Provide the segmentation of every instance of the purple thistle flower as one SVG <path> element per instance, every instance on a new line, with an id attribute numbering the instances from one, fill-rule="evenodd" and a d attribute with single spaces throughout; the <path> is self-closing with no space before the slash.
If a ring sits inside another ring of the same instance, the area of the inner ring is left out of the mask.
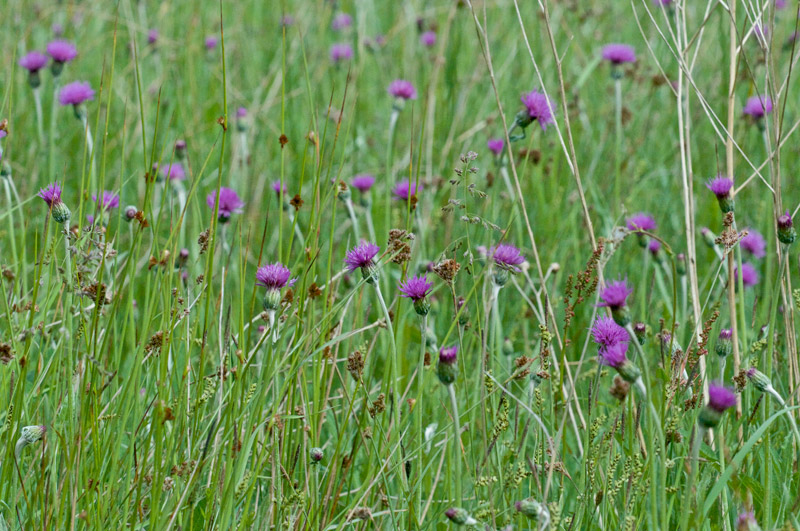
<path id="1" fill-rule="evenodd" d="M 632 231 L 653 231 L 657 229 L 657 225 L 655 219 L 650 215 L 643 212 L 639 212 L 628 218 L 627 217 L 626 224 L 627 228 Z"/>
<path id="2" fill-rule="evenodd" d="M 291 15 L 284 15 L 281 19 L 280 23 L 282 27 L 289 27 L 295 24 L 295 18 Z"/>
<path id="3" fill-rule="evenodd" d="M 746 262 L 741 265 L 742 281 L 744 287 L 749 287 L 753 286 L 757 284 L 759 280 L 759 276 L 757 270 L 752 264 Z M 736 269 L 734 272 L 734 280 L 738 281 L 740 269 Z"/>
<path id="4" fill-rule="evenodd" d="M 620 342 L 605 348 L 601 348 L 598 352 L 600 365 L 610 366 L 615 369 L 619 369 L 625 365 L 627 361 L 626 355 L 628 347 L 628 342 Z"/>
<path id="5" fill-rule="evenodd" d="M 728 328 L 730 329 L 721 329 L 719 335 L 719 339 L 724 340 L 731 340 L 732 338 L 732 329 Z"/>
<path id="6" fill-rule="evenodd" d="M 395 199 L 398 200 L 408 201 L 411 196 L 415 196 L 418 192 L 422 190 L 422 185 L 405 179 L 396 184 L 392 191 Z"/>
<path id="7" fill-rule="evenodd" d="M 56 205 L 62 202 L 61 197 L 62 189 L 58 182 L 54 182 L 43 188 L 38 192 L 37 196 L 44 200 L 47 205 L 51 208 Z"/>
<path id="8" fill-rule="evenodd" d="M 206 49 L 210 51 L 217 47 L 218 41 L 217 37 L 213 36 L 207 36 L 204 42 Z"/>
<path id="9" fill-rule="evenodd" d="M 92 201 L 98 203 L 102 211 L 108 211 L 115 208 L 118 208 L 120 203 L 120 199 L 119 195 L 111 191 L 104 191 L 101 197 L 99 202 L 97 194 L 92 194 Z"/>
<path id="10" fill-rule="evenodd" d="M 242 106 L 241 106 L 237 108 L 236 114 L 236 118 L 239 119 L 243 119 L 247 117 L 248 112 L 246 108 Z"/>
<path id="11" fill-rule="evenodd" d="M 736 403 L 736 396 L 733 390 L 716 383 L 709 384 L 708 395 L 709 400 L 707 406 L 717 412 L 722 413 L 727 409 L 734 406 Z"/>
<path id="12" fill-rule="evenodd" d="M 427 31 L 421 34 L 420 39 L 421 44 L 429 48 L 435 45 L 437 38 L 436 32 L 432 31 Z"/>
<path id="13" fill-rule="evenodd" d="M 428 281 L 426 275 L 417 275 L 419 276 L 414 276 L 405 281 L 400 283 L 398 289 L 402 293 L 401 297 L 409 298 L 416 302 L 425 299 L 430 292 L 433 286 L 433 283 Z"/>
<path id="14" fill-rule="evenodd" d="M 368 192 L 374 184 L 375 180 L 374 176 L 370 174 L 358 174 L 353 178 L 351 183 L 353 187 L 364 193 Z"/>
<path id="15" fill-rule="evenodd" d="M 349 14 L 343 13 L 338 13 L 333 19 L 331 25 L 331 29 L 335 31 L 340 31 L 350 27 L 352 24 L 352 18 Z"/>
<path id="16" fill-rule="evenodd" d="M 154 29 L 149 29 L 147 38 L 148 44 L 153 45 L 157 42 L 159 37 L 159 33 L 158 30 Z"/>
<path id="17" fill-rule="evenodd" d="M 546 95 L 535 90 L 521 96 L 521 100 L 526 109 L 529 119 L 538 121 L 543 131 L 546 130 L 547 125 L 554 123 L 554 107 L 552 102 Z"/>
<path id="18" fill-rule="evenodd" d="M 672 4 L 674 0 L 653 0 L 653 3 L 658 6 L 668 6 Z"/>
<path id="19" fill-rule="evenodd" d="M 49 43 L 46 48 L 46 52 L 55 62 L 63 64 L 72 61 L 77 55 L 77 50 L 74 44 L 61 40 L 56 40 Z"/>
<path id="20" fill-rule="evenodd" d="M 755 119 L 761 119 L 767 114 L 771 113 L 773 109 L 772 101 L 769 97 L 753 96 L 748 99 L 743 109 L 743 113 L 750 116 Z"/>
<path id="21" fill-rule="evenodd" d="M 780 215 L 777 220 L 778 227 L 781 229 L 792 229 L 793 225 L 791 214 L 789 210 L 787 209 L 784 214 Z"/>
<path id="22" fill-rule="evenodd" d="M 766 254 L 766 242 L 763 236 L 758 231 L 748 228 L 748 234 L 741 239 L 740 242 L 742 249 L 751 255 L 756 258 L 763 258 Z"/>
<path id="23" fill-rule="evenodd" d="M 602 58 L 610 62 L 615 65 L 620 65 L 624 63 L 634 63 L 636 60 L 635 50 L 631 46 L 624 44 L 619 44 L 615 43 L 613 44 L 609 44 L 603 47 L 602 52 Z"/>
<path id="24" fill-rule="evenodd" d="M 504 140 L 501 138 L 494 139 L 488 139 L 487 145 L 489 149 L 495 156 L 499 156 L 503 152 L 504 146 Z"/>
<path id="25" fill-rule="evenodd" d="M 353 55 L 353 49 L 349 44 L 345 43 L 340 43 L 338 44 L 332 44 L 330 51 L 330 59 L 335 63 L 343 61 L 352 59 Z"/>
<path id="26" fill-rule="evenodd" d="M 525 263 L 525 259 L 518 248 L 510 244 L 499 244 L 489 249 L 489 254 L 497 266 L 517 273 L 520 269 L 515 266 Z"/>
<path id="27" fill-rule="evenodd" d="M 64 29 L 62 25 L 58 23 L 53 23 L 51 27 L 52 34 L 56 37 L 60 37 L 63 33 Z"/>
<path id="28" fill-rule="evenodd" d="M 400 79 L 392 81 L 388 88 L 389 94 L 400 100 L 415 100 L 417 97 L 417 92 L 411 82 Z"/>
<path id="29" fill-rule="evenodd" d="M 708 181 L 707 187 L 719 200 L 728 198 L 730 196 L 730 192 L 733 186 L 733 180 L 729 177 L 718 175 L 718 176 Z"/>
<path id="30" fill-rule="evenodd" d="M 31 51 L 21 58 L 19 62 L 19 65 L 27 70 L 31 73 L 35 73 L 44 68 L 49 60 L 48 56 L 38 51 Z"/>
<path id="31" fill-rule="evenodd" d="M 344 260 L 348 270 L 353 271 L 357 269 L 368 269 L 375 266 L 374 259 L 380 249 L 378 245 L 363 240 L 362 242 L 347 252 L 345 260 Z"/>
<path id="32" fill-rule="evenodd" d="M 437 367 L 437 375 L 441 383 L 445 385 L 451 385 L 457 379 L 458 373 L 457 356 L 458 348 L 457 344 L 449 347 L 442 347 L 439 352 L 439 361 Z"/>
<path id="33" fill-rule="evenodd" d="M 453 346 L 445 347 L 440 348 L 439 355 L 439 363 L 450 364 L 454 364 L 457 360 L 458 345 L 453 345 Z"/>
<path id="34" fill-rule="evenodd" d="M 281 180 L 277 180 L 272 183 L 271 187 L 274 192 L 275 192 L 276 196 L 280 196 L 283 192 L 284 195 L 286 192 L 286 187 L 284 183 L 282 191 L 281 189 Z"/>
<path id="35" fill-rule="evenodd" d="M 83 82 L 77 81 L 65 85 L 61 90 L 58 97 L 60 104 L 64 106 L 69 105 L 79 105 L 86 101 L 94 99 L 95 91 L 93 90 L 88 82 Z"/>
<path id="36" fill-rule="evenodd" d="M 777 228 L 778 226 L 777 235 L 779 240 L 782 244 L 789 245 L 794 242 L 796 236 L 796 232 L 794 228 L 790 211 L 787 209 L 784 214 L 777 217 Z"/>
<path id="37" fill-rule="evenodd" d="M 286 267 L 280 263 L 276 262 L 265 266 L 259 267 L 256 272 L 256 284 L 271 290 L 279 290 L 285 287 L 292 287 L 296 282 L 297 278 L 291 279 L 291 271 Z"/>
<path id="38" fill-rule="evenodd" d="M 626 280 L 619 280 L 617 281 L 612 281 L 605 286 L 600 293 L 600 297 L 603 301 L 596 306 L 601 307 L 608 307 L 613 310 L 625 307 L 627 298 L 631 294 L 633 293 L 633 288 L 629 287 Z"/>
<path id="39" fill-rule="evenodd" d="M 186 174 L 182 164 L 178 162 L 175 162 L 168 165 L 169 166 L 164 166 L 161 170 L 163 177 L 171 181 L 175 180 L 178 181 L 186 179 Z"/>
<path id="40" fill-rule="evenodd" d="M 647 248 L 650 253 L 654 256 L 657 256 L 662 246 L 660 242 L 657 240 L 653 239 L 649 241 Z"/>
<path id="41" fill-rule="evenodd" d="M 757 522 L 754 515 L 754 512 L 750 511 L 746 511 L 739 514 L 737 520 L 736 531 L 747 531 L 753 529 L 759 529 Z M 776 2 L 776 8 L 777 6 L 777 0 Z"/>
<path id="42" fill-rule="evenodd" d="M 620 326 L 610 317 L 606 316 L 596 319 L 591 331 L 594 342 L 598 344 L 601 349 L 610 347 L 619 343 L 629 341 L 629 334 L 624 328 Z"/>
<path id="43" fill-rule="evenodd" d="M 218 217 L 219 221 L 224 222 L 228 221 L 232 214 L 241 213 L 244 203 L 235 191 L 226 187 L 221 187 L 219 193 L 215 192 L 210 193 L 207 197 L 207 204 L 213 213 L 217 200 L 217 196 L 219 196 L 219 202 Z"/>

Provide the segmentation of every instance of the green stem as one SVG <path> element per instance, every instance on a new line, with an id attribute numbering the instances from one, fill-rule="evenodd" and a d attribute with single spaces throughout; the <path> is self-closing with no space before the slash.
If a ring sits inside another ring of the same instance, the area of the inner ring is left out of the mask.
<path id="1" fill-rule="evenodd" d="M 688 527 L 689 518 L 692 512 L 693 500 L 692 491 L 698 469 L 699 455 L 700 446 L 705 433 L 705 429 L 699 426 L 697 426 L 692 444 L 690 467 L 690 473 L 687 482 L 684 494 L 684 501 L 682 509 L 681 529 L 685 531 Z"/>
<path id="2" fill-rule="evenodd" d="M 420 322 L 420 352 L 418 361 L 417 376 L 417 395 L 414 410 L 416 418 L 418 456 L 417 473 L 417 484 L 416 493 L 417 515 L 418 527 L 421 527 L 422 501 L 423 458 L 423 449 L 424 445 L 423 434 L 423 425 L 422 418 L 424 411 L 422 402 L 423 398 L 424 366 L 426 347 L 427 315 L 422 315 Z"/>
<path id="3" fill-rule="evenodd" d="M 461 470 L 461 442 L 460 435 L 461 431 L 458 406 L 454 385 L 451 384 L 446 386 L 450 398 L 454 425 L 454 433 L 455 457 L 454 461 L 455 469 L 454 479 L 456 496 L 455 504 L 458 508 L 462 506 L 462 496 L 461 481 L 462 477 Z"/>
<path id="4" fill-rule="evenodd" d="M 618 207 L 621 199 L 621 168 L 622 146 L 622 99 L 621 78 L 617 77 L 614 81 L 615 99 L 615 130 L 616 134 L 615 159 L 615 207 Z"/>

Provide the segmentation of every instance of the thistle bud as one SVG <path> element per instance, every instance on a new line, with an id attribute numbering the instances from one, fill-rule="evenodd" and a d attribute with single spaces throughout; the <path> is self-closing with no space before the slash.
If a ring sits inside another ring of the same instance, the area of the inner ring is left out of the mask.
<path id="1" fill-rule="evenodd" d="M 25 447 L 35 443 L 42 439 L 46 431 L 46 427 L 41 425 L 34 425 L 30 426 L 26 426 L 21 429 L 20 436 L 16 443 L 15 450 L 15 456 L 18 458 Z"/>
<path id="2" fill-rule="evenodd" d="M 527 499 L 515 502 L 515 509 L 528 518 L 537 522 L 542 521 L 549 521 L 549 516 L 547 508 L 532 498 L 527 498 Z"/>
<path id="3" fill-rule="evenodd" d="M 137 207 L 133 206 L 127 206 L 124 211 L 124 218 L 123 218 L 126 222 L 130 222 L 134 220 L 135 219 L 138 212 L 138 211 Z"/>
<path id="4" fill-rule="evenodd" d="M 186 157 L 186 149 L 187 145 L 185 141 L 181 139 L 176 141 L 175 146 L 175 156 L 179 161 L 183 161 Z"/>
<path id="5" fill-rule="evenodd" d="M 784 214 L 778 217 L 777 223 L 778 227 L 777 235 L 780 242 L 786 245 L 793 243 L 796 237 L 796 232 L 793 226 L 791 215 L 788 209 Z"/>
<path id="6" fill-rule="evenodd" d="M 495 285 L 499 287 L 503 287 L 507 282 L 509 278 L 509 274 L 508 270 L 501 268 L 496 268 L 493 274 L 492 278 Z"/>
<path id="7" fill-rule="evenodd" d="M 64 202 L 60 201 L 53 204 L 51 209 L 52 215 L 53 220 L 60 224 L 68 222 L 71 216 L 71 212 Z"/>
<path id="8" fill-rule="evenodd" d="M 323 448 L 315 447 L 310 449 L 310 457 L 312 464 L 316 464 L 320 462 L 324 457 L 324 453 L 322 449 Z"/>
<path id="9" fill-rule="evenodd" d="M 532 123 L 533 119 L 527 110 L 520 110 L 515 117 L 515 123 L 519 126 L 524 129 Z"/>
<path id="10" fill-rule="evenodd" d="M 0 177 L 4 177 L 5 178 L 9 177 L 12 173 L 11 167 L 7 160 L 2 160 L 2 163 L 0 163 Z"/>
<path id="11" fill-rule="evenodd" d="M 457 300 L 457 312 L 460 312 L 458 319 L 459 325 L 464 326 L 468 323 L 469 317 L 469 310 L 465 303 L 466 302 L 464 297 L 459 297 Z"/>
<path id="12" fill-rule="evenodd" d="M 637 383 L 637 381 L 641 379 L 641 370 L 628 360 L 626 360 L 616 368 L 616 369 L 621 377 L 628 383 Z"/>
<path id="13" fill-rule="evenodd" d="M 458 347 L 455 345 L 450 347 L 441 347 L 439 354 L 439 361 L 437 367 L 437 375 L 442 384 L 449 385 L 454 383 L 458 375 L 458 370 L 457 355 Z"/>
<path id="14" fill-rule="evenodd" d="M 742 513 L 738 515 L 737 522 L 736 531 L 762 531 L 758 524 L 756 520 L 753 512 L 746 512 L 748 511 Z"/>
<path id="15" fill-rule="evenodd" d="M 280 306 L 281 298 L 281 291 L 278 289 L 267 289 L 264 298 L 263 305 L 264 309 L 268 312 L 277 310 Z"/>
<path id="16" fill-rule="evenodd" d="M 636 322 L 633 326 L 634 333 L 640 345 L 644 345 L 646 339 L 647 327 L 645 323 L 641 322 Z"/>
<path id="17" fill-rule="evenodd" d="M 475 519 L 471 517 L 467 511 L 462 508 L 454 507 L 445 511 L 446 517 L 453 523 L 459 526 L 468 525 L 474 525 L 478 523 Z"/>
<path id="18" fill-rule="evenodd" d="M 515 353 L 513 343 L 510 338 L 506 337 L 503 342 L 502 347 L 502 351 L 504 355 L 509 356 L 513 355 Z"/>
<path id="19" fill-rule="evenodd" d="M 686 259 L 685 254 L 681 253 L 676 256 L 676 270 L 679 276 L 686 276 Z"/>
<path id="20" fill-rule="evenodd" d="M 714 248 L 716 245 L 716 235 L 708 228 L 705 227 L 701 229 L 701 233 L 703 240 L 709 247 Z"/>
<path id="21" fill-rule="evenodd" d="M 423 316 L 427 315 L 430 309 L 430 303 L 425 299 L 420 299 L 413 302 L 413 306 L 415 311 L 418 315 Z"/>
<path id="22" fill-rule="evenodd" d="M 763 373 L 759 371 L 756 368 L 752 367 L 746 371 L 746 375 L 748 379 L 753 386 L 761 392 L 769 392 L 773 389 L 770 379 Z"/>
<path id="23" fill-rule="evenodd" d="M 732 353 L 732 329 L 721 329 L 717 342 L 715 346 L 715 351 L 720 358 L 724 358 Z"/>

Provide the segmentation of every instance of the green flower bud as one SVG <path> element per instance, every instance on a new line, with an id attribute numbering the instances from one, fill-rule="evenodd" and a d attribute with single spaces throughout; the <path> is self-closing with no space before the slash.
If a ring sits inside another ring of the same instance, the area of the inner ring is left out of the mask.
<path id="1" fill-rule="evenodd" d="M 52 216 L 55 221 L 60 224 L 63 224 L 69 221 L 71 214 L 70 209 L 61 201 L 52 204 L 51 210 Z"/>
<path id="2" fill-rule="evenodd" d="M 462 508 L 454 507 L 445 511 L 445 515 L 450 521 L 459 526 L 468 525 L 474 525 L 478 523 L 475 519 L 471 517 L 467 511 Z"/>
<path id="3" fill-rule="evenodd" d="M 753 384 L 755 388 L 762 392 L 768 392 L 772 387 L 771 380 L 763 373 L 759 371 L 756 368 L 752 367 L 746 371 L 746 375 L 749 381 Z"/>
<path id="4" fill-rule="evenodd" d="M 430 309 L 430 303 L 424 298 L 422 299 L 418 299 L 413 302 L 413 306 L 416 313 L 421 316 L 424 316 L 428 314 Z"/>
<path id="5" fill-rule="evenodd" d="M 266 311 L 274 311 L 279 309 L 281 300 L 281 293 L 279 289 L 268 289 L 265 294 L 263 306 Z"/>

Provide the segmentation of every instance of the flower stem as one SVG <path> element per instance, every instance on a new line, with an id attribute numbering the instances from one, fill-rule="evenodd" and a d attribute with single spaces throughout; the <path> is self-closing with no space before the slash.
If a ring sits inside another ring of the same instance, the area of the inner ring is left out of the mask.
<path id="1" fill-rule="evenodd" d="M 424 366 L 426 347 L 427 317 L 425 314 L 420 321 L 420 350 L 417 373 L 417 395 L 414 410 L 416 421 L 418 454 L 416 499 L 418 524 L 422 525 L 419 519 L 422 513 L 422 489 L 423 467 L 423 427 L 422 417 L 424 413 L 422 402 L 423 398 Z"/>
<path id="2" fill-rule="evenodd" d="M 35 108 L 37 119 L 37 129 L 40 145 L 44 145 L 45 140 L 43 128 L 43 116 L 41 98 L 41 91 L 39 87 L 33 89 Z"/>
<path id="3" fill-rule="evenodd" d="M 621 78 L 617 77 L 614 81 L 615 97 L 615 130 L 616 134 L 615 157 L 615 207 L 618 207 L 621 199 L 621 168 L 622 146 L 622 99 Z"/>
<path id="4" fill-rule="evenodd" d="M 450 399 L 454 424 L 454 436 L 453 440 L 455 445 L 455 457 L 454 461 L 455 467 L 455 487 L 456 497 L 455 502 L 458 507 L 462 507 L 461 472 L 461 446 L 460 433 L 461 431 L 457 399 L 454 384 L 446 385 Z"/>
<path id="5" fill-rule="evenodd" d="M 700 446 L 705 433 L 705 429 L 697 425 L 692 445 L 690 467 L 690 473 L 687 482 L 684 494 L 684 501 L 682 509 L 682 518 L 681 529 L 685 531 L 688 527 L 689 517 L 692 511 L 693 501 L 692 491 L 698 468 Z"/>
<path id="6" fill-rule="evenodd" d="M 351 221 L 356 242 L 358 242 L 361 240 L 358 222 L 355 213 L 352 202 L 353 201 L 349 198 L 345 200 L 345 204 Z"/>

